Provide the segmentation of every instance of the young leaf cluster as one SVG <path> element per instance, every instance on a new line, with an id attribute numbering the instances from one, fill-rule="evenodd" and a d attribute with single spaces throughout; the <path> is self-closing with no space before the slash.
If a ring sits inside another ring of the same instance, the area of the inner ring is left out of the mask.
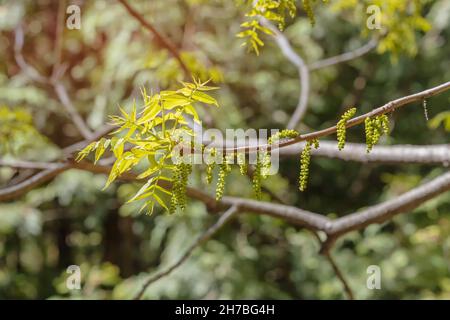
<path id="1" fill-rule="evenodd" d="M 237 34 L 237 37 L 246 39 L 243 45 L 254 51 L 258 56 L 260 47 L 264 46 L 264 42 L 260 39 L 260 33 L 270 35 L 274 34 L 271 30 L 261 25 L 257 17 L 263 17 L 270 21 L 275 22 L 280 30 L 283 30 L 286 22 L 286 12 L 292 19 L 296 14 L 296 9 L 295 0 L 248 0 L 248 3 L 251 8 L 249 12 L 245 15 L 251 19 L 241 24 L 241 27 L 245 29 Z"/>
<path id="2" fill-rule="evenodd" d="M 25 109 L 20 107 L 10 108 L 6 106 L 0 106 L 0 155 L 9 153 L 14 154 L 34 146 L 39 141 L 46 142 L 47 139 L 37 131 L 33 124 L 32 117 L 30 113 Z"/>
<path id="3" fill-rule="evenodd" d="M 373 146 L 377 144 L 382 134 L 389 134 L 389 120 L 387 115 L 383 114 L 374 118 L 367 117 L 365 120 L 365 126 L 366 142 L 367 154 L 372 150 Z"/>
<path id="4" fill-rule="evenodd" d="M 187 178 L 192 168 L 184 160 L 182 164 L 175 164 L 171 159 L 179 156 L 179 150 L 175 147 L 181 145 L 190 149 L 192 144 L 183 145 L 184 141 L 183 137 L 191 137 L 195 134 L 188 124 L 187 119 L 190 118 L 200 123 L 196 108 L 198 103 L 218 106 L 217 101 L 206 92 L 217 88 L 208 86 L 203 82 L 193 80 L 194 83 L 182 83 L 182 88 L 175 91 L 168 90 L 149 95 L 144 88 L 142 92 L 143 104 L 142 110 L 138 111 L 135 102 L 130 112 L 128 112 L 120 108 L 121 116 L 111 116 L 112 124 L 118 127 L 111 139 L 104 138 L 90 144 L 78 154 L 77 161 L 80 161 L 92 152 L 96 152 L 94 161 L 98 161 L 107 150 L 111 151 L 116 159 L 109 175 L 105 188 L 123 174 L 132 169 L 139 170 L 138 163 L 144 167 L 137 179 L 146 179 L 147 181 L 130 201 L 145 200 L 142 209 L 146 208 L 151 213 L 156 202 L 172 213 L 176 207 L 184 208 L 186 204 L 185 193 L 187 182 Z M 170 196 L 171 208 L 167 205 Z"/>
<path id="5" fill-rule="evenodd" d="M 424 9 L 428 1 L 412 0 L 394 0 L 390 1 L 382 0 L 335 0 L 331 2 L 333 10 L 340 12 L 353 12 L 352 20 L 357 21 L 361 24 L 361 28 L 363 36 L 374 36 L 379 37 L 378 45 L 377 49 L 380 54 L 387 52 L 391 53 L 391 58 L 394 62 L 402 52 L 413 56 L 418 52 L 417 34 L 421 32 L 426 32 L 431 29 L 431 25 L 423 15 Z M 379 22 L 373 28 L 367 28 L 368 24 Z M 373 11 L 366 11 L 369 9 L 376 9 Z"/>

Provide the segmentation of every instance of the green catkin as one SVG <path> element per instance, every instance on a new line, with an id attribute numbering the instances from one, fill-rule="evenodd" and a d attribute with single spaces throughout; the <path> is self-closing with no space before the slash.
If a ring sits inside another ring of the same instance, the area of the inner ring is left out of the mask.
<path id="1" fill-rule="evenodd" d="M 170 206 L 169 204 L 169 209 L 168 213 L 170 214 L 174 214 L 176 210 L 177 206 L 177 203 L 176 198 L 173 194 L 171 197 Z"/>
<path id="2" fill-rule="evenodd" d="M 184 164 L 180 163 L 176 165 L 173 177 L 172 197 L 170 202 L 169 213 L 174 213 L 178 207 L 182 208 L 185 199 L 183 195 L 183 178 Z"/>
<path id="3" fill-rule="evenodd" d="M 248 171 L 248 165 L 246 162 L 246 154 L 242 152 L 239 152 L 237 155 L 237 163 L 238 163 L 241 175 L 246 175 Z"/>
<path id="4" fill-rule="evenodd" d="M 389 119 L 387 115 L 384 114 L 380 116 L 381 120 L 381 124 L 383 132 L 383 134 L 388 135 L 389 133 Z"/>
<path id="5" fill-rule="evenodd" d="M 222 199 L 224 191 L 226 177 L 231 170 L 231 166 L 229 164 L 229 160 L 230 162 L 229 156 L 224 156 L 223 159 L 222 164 L 219 165 L 219 170 L 217 183 L 216 188 L 216 200 L 219 201 Z"/>
<path id="6" fill-rule="evenodd" d="M 381 121 L 378 116 L 372 120 L 373 124 L 372 141 L 372 145 L 376 145 L 378 142 L 381 136 L 380 127 L 381 129 Z"/>
<path id="7" fill-rule="evenodd" d="M 269 152 L 268 151 L 264 151 L 260 153 L 261 161 L 261 179 L 266 179 L 270 170 L 271 164 L 271 156 Z"/>
<path id="8" fill-rule="evenodd" d="M 355 114 L 356 112 L 356 108 L 352 108 L 348 110 L 341 116 L 341 118 L 337 124 L 337 131 L 338 149 L 341 150 L 345 147 L 346 135 L 346 125 L 347 121 L 351 119 Z"/>
<path id="9" fill-rule="evenodd" d="M 318 149 L 320 145 L 319 140 L 320 139 L 314 138 L 316 139 L 312 139 L 312 143 L 315 149 Z"/>
<path id="10" fill-rule="evenodd" d="M 310 21 L 311 25 L 314 25 L 315 23 L 315 17 L 312 9 L 311 0 L 302 0 L 303 5 L 304 9 L 307 14 Z"/>
<path id="11" fill-rule="evenodd" d="M 259 152 L 258 152 L 256 156 L 256 163 L 255 168 L 253 174 L 252 184 L 256 200 L 257 199 L 261 199 L 261 182 L 262 178 L 261 175 L 262 165 L 261 158 Z"/>
<path id="12" fill-rule="evenodd" d="M 367 154 L 372 150 L 373 146 L 377 144 L 382 134 L 389 134 L 389 120 L 388 116 L 383 114 L 372 119 L 369 117 L 365 119 L 365 126 Z"/>
<path id="13" fill-rule="evenodd" d="M 215 165 L 214 161 L 213 163 L 207 165 L 206 170 L 206 180 L 207 184 L 211 184 L 213 177 L 213 172 Z"/>
<path id="14" fill-rule="evenodd" d="M 208 164 L 207 163 L 206 172 L 206 182 L 207 184 L 211 184 L 213 177 L 213 171 L 215 167 L 215 162 L 213 161 L 212 163 Z M 214 147 L 211 151 L 211 156 L 214 157 L 215 157 L 216 153 L 216 149 Z"/>
<path id="15" fill-rule="evenodd" d="M 269 138 L 268 140 L 268 144 L 271 145 L 275 142 L 276 142 L 282 139 L 287 139 L 287 138 L 291 139 L 297 137 L 299 134 L 300 133 L 295 130 L 289 129 L 287 129 L 276 133 Z"/>
<path id="16" fill-rule="evenodd" d="M 174 214 L 178 206 L 178 197 L 179 199 L 178 192 L 180 180 L 180 173 L 177 166 L 174 172 L 173 179 L 172 194 L 170 202 L 169 210 L 169 214 Z"/>
<path id="17" fill-rule="evenodd" d="M 366 152 L 368 153 L 372 150 L 373 144 L 373 130 L 372 119 L 369 117 L 368 116 L 365 120 L 365 126 L 366 144 Z"/>
<path id="18" fill-rule="evenodd" d="M 299 187 L 299 190 L 303 192 L 304 191 L 306 190 L 309 173 L 309 168 L 311 153 L 311 146 L 312 142 L 311 141 L 307 141 L 305 146 L 301 154 L 300 163 Z"/>
<path id="19" fill-rule="evenodd" d="M 178 206 L 182 211 L 186 208 L 187 198 L 186 194 L 187 188 L 188 178 L 192 170 L 192 164 L 187 164 L 181 163 L 176 166 L 174 177 L 174 184 L 169 212 L 173 213 Z"/>

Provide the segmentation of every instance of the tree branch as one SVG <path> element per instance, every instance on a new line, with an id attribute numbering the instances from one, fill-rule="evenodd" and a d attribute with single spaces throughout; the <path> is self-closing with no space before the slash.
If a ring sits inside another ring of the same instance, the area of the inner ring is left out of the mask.
<path id="1" fill-rule="evenodd" d="M 348 282 L 329 251 L 327 251 L 323 253 L 323 254 L 330 264 L 334 272 L 339 280 L 343 286 L 348 298 L 348 299 L 353 300 L 355 299 L 353 292 Z"/>
<path id="2" fill-rule="evenodd" d="M 317 61 L 308 65 L 309 71 L 313 71 L 319 69 L 327 67 L 352 60 L 360 57 L 366 54 L 376 48 L 378 41 L 372 38 L 368 43 L 361 47 L 351 51 L 332 57 Z"/>
<path id="3" fill-rule="evenodd" d="M 173 271 L 184 263 L 191 255 L 195 249 L 203 244 L 207 241 L 221 229 L 224 225 L 230 221 L 233 216 L 238 213 L 237 207 L 231 206 L 226 212 L 222 214 L 216 223 L 210 227 L 202 234 L 195 241 L 177 261 L 164 271 L 158 273 L 146 280 L 144 284 L 140 290 L 134 298 L 136 300 L 141 299 L 146 290 L 151 284 L 164 277 L 168 275 Z"/>
<path id="4" fill-rule="evenodd" d="M 187 76 L 190 76 L 190 71 L 182 60 L 177 48 L 175 46 L 168 38 L 164 36 L 151 24 L 137 11 L 125 0 L 118 0 L 128 12 L 132 16 L 140 23 L 142 27 L 143 27 L 152 33 L 155 38 L 156 42 L 162 47 L 168 50 L 175 59 L 177 60 Z"/>
<path id="5" fill-rule="evenodd" d="M 300 92 L 297 106 L 288 123 L 287 128 L 290 129 L 294 129 L 301 120 L 306 112 L 308 103 L 309 91 L 309 73 L 308 68 L 305 63 L 303 59 L 296 53 L 283 33 L 278 30 L 278 28 L 274 27 L 267 19 L 260 17 L 261 24 L 268 28 L 273 32 L 273 36 L 277 44 L 286 58 L 297 67 L 300 81 Z"/>
<path id="6" fill-rule="evenodd" d="M 70 164 L 62 164 L 54 168 L 44 170 L 32 176 L 26 180 L 15 185 L 8 187 L 0 189 L 0 201 L 4 201 L 13 199 L 18 197 L 30 190 L 52 179 L 62 172 L 71 168 Z"/>
<path id="7" fill-rule="evenodd" d="M 364 122 L 367 117 L 374 117 L 391 112 L 401 107 L 409 104 L 413 102 L 421 101 L 430 97 L 437 95 L 450 89 L 450 81 L 420 92 L 397 99 L 387 103 L 386 104 L 360 116 L 353 118 L 346 122 L 346 128 L 351 128 Z M 282 147 L 295 144 L 302 141 L 308 141 L 330 135 L 336 133 L 337 129 L 336 125 L 327 128 L 306 134 L 302 134 L 295 138 L 281 141 L 272 145 L 264 144 L 257 146 L 245 146 L 228 148 L 224 147 L 223 150 L 227 153 L 237 152 L 239 151 L 247 153 L 253 152 L 257 152 L 258 149 L 262 148 L 269 150 L 275 147 L 281 148 Z"/>
<path id="8" fill-rule="evenodd" d="M 340 159 L 346 161 L 353 161 L 365 163 L 375 162 L 376 163 L 406 163 L 429 164 L 440 164 L 447 167 L 450 163 L 450 144 L 430 145 L 398 145 L 386 146 L 378 145 L 374 146 L 370 153 L 367 153 L 365 144 L 355 143 L 346 143 L 343 150 L 337 149 L 337 142 L 331 141 L 321 141 L 318 149 L 311 149 L 311 155 L 323 157 Z M 298 156 L 306 143 L 302 142 L 279 149 L 280 156 Z"/>
<path id="9" fill-rule="evenodd" d="M 58 82 L 59 78 L 54 78 L 48 79 L 40 74 L 35 68 L 27 64 L 22 54 L 22 52 L 24 41 L 24 34 L 21 24 L 15 29 L 15 44 L 14 49 L 15 59 L 18 65 L 29 78 L 39 83 L 52 86 L 59 100 L 69 115 L 72 121 L 82 136 L 86 139 L 92 138 L 93 134 L 70 100 L 66 88 L 62 84 Z M 58 75 L 58 71 L 54 68 L 54 75 Z"/>
<path id="10" fill-rule="evenodd" d="M 220 208 L 228 208 L 229 217 L 225 214 L 193 244 L 185 254 L 173 265 L 165 271 L 156 275 L 148 280 L 137 297 L 140 298 L 150 284 L 170 273 L 185 261 L 196 247 L 206 241 L 224 224 L 228 221 L 235 212 L 246 212 L 273 216 L 303 227 L 314 232 L 323 231 L 327 236 L 326 240 L 322 242 L 321 253 L 327 258 L 338 278 L 342 283 L 349 298 L 353 298 L 353 293 L 345 278 L 332 258 L 330 252 L 332 246 L 338 238 L 351 231 L 358 230 L 374 223 L 382 223 L 400 213 L 414 209 L 426 201 L 438 195 L 450 190 L 450 170 L 442 175 L 393 199 L 388 200 L 382 203 L 333 220 L 322 215 L 291 206 L 233 197 L 224 197 L 219 203 L 212 197 L 202 191 L 192 188 L 186 189 L 189 197 L 202 201 L 208 207 L 216 210 Z M 69 163 L 60 164 L 51 169 L 44 170 L 27 180 L 14 186 L 5 188 L 0 190 L 0 201 L 11 199 L 51 179 L 60 173 L 71 168 L 75 168 L 98 173 L 108 174 L 111 168 L 109 166 L 97 165 L 87 162 Z M 126 180 L 136 180 L 136 175 L 130 172 L 123 175 L 119 178 Z M 28 163 L 23 163 L 23 167 L 30 167 Z M 161 182 L 168 185 L 167 181 Z"/>
<path id="11" fill-rule="evenodd" d="M 322 254 L 330 264 L 336 276 L 341 283 L 347 296 L 349 300 L 354 300 L 354 294 L 347 280 L 335 261 L 331 254 L 330 249 L 323 252 L 322 253 Z M 313 231 L 310 232 L 314 235 L 318 242 L 321 248 L 323 247 L 323 241 L 317 232 Z"/>
<path id="12" fill-rule="evenodd" d="M 326 231 L 327 234 L 334 237 L 347 233 L 351 231 L 361 229 L 371 224 L 385 222 L 395 215 L 415 208 L 426 201 L 440 194 L 450 190 L 450 171 L 447 172 L 430 181 L 423 184 L 401 195 L 377 205 L 368 208 L 364 210 L 347 215 L 336 220 L 331 225 Z"/>

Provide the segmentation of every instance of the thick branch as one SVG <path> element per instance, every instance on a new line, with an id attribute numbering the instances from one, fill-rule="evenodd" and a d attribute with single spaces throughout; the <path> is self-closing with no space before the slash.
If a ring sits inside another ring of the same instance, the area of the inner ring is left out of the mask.
<path id="1" fill-rule="evenodd" d="M 423 163 L 442 163 L 447 166 L 449 156 L 448 151 L 448 145 L 432 146 L 428 147 L 410 146 L 376 146 L 370 154 L 365 154 L 365 150 L 362 145 L 348 143 L 345 149 L 339 152 L 336 147 L 334 151 L 331 143 L 332 142 L 322 141 L 323 147 L 312 151 L 313 154 L 346 160 L 366 162 L 400 162 Z M 222 148 L 225 152 L 229 153 L 241 151 L 246 153 L 255 152 L 260 148 L 264 148 L 269 150 L 273 148 L 280 148 L 280 154 L 284 154 L 289 155 L 302 146 L 301 142 L 323 137 L 331 135 L 336 133 L 336 125 L 328 128 L 313 132 L 301 135 L 295 138 L 281 141 L 272 145 L 255 143 L 251 141 L 245 145 L 234 145 L 234 141 L 231 147 L 227 147 L 228 143 L 213 146 L 218 149 Z M 437 95 L 450 89 L 450 81 L 424 91 L 397 99 L 387 103 L 386 104 L 367 113 L 347 121 L 346 126 L 348 128 L 361 124 L 368 117 L 373 117 L 391 112 L 405 105 Z M 93 134 L 93 138 L 87 140 L 66 148 L 64 153 L 67 155 L 83 148 L 86 144 L 103 136 L 111 132 L 115 128 L 110 126 L 104 126 L 106 127 Z M 430 152 L 429 155 L 429 161 L 425 152 Z M 392 153 L 390 148 L 394 148 Z"/>
<path id="2" fill-rule="evenodd" d="M 387 103 L 386 104 L 360 116 L 353 118 L 346 122 L 346 127 L 348 128 L 353 127 L 362 123 L 369 117 L 372 118 L 380 115 L 389 113 L 401 107 L 409 104 L 413 102 L 421 101 L 430 97 L 437 95 L 450 89 L 450 81 L 445 83 L 409 96 L 402 97 Z M 327 128 L 310 133 L 300 135 L 297 137 L 292 139 L 288 139 L 272 145 L 265 144 L 258 147 L 252 146 L 247 146 L 228 148 L 224 148 L 225 152 L 230 153 L 240 151 L 247 153 L 252 152 L 256 152 L 258 148 L 263 148 L 269 150 L 275 147 L 282 147 L 295 144 L 302 141 L 308 141 L 330 135 L 336 133 L 338 127 L 332 126 Z"/>
<path id="3" fill-rule="evenodd" d="M 400 213 L 413 209 L 428 200 L 440 194 L 450 190 L 450 171 L 404 194 L 385 202 L 337 219 L 332 220 L 322 215 L 291 206 L 234 197 L 224 197 L 221 201 L 217 202 L 209 195 L 199 190 L 192 188 L 188 188 L 187 192 L 189 196 L 203 202 L 209 207 L 214 209 L 233 206 L 242 211 L 268 215 L 283 219 L 297 225 L 302 226 L 310 230 L 321 231 L 325 232 L 328 237 L 323 249 L 330 247 L 338 237 L 351 231 L 361 229 L 372 223 L 381 223 Z M 52 169 L 47 169 L 38 173 L 24 182 L 0 190 L 0 201 L 12 199 L 43 183 L 48 181 L 60 173 L 71 168 L 76 168 L 94 172 L 107 174 L 110 170 L 109 166 L 96 166 L 87 162 L 78 163 L 64 163 Z M 134 180 L 136 176 L 132 173 L 127 173 L 121 179 Z"/>
<path id="4" fill-rule="evenodd" d="M 428 200 L 431 199 L 440 194 L 450 190 L 450 171 L 449 171 L 436 178 L 413 189 L 401 195 L 377 205 L 368 208 L 364 210 L 347 215 L 336 220 L 332 223 L 331 227 L 326 230 L 327 234 L 334 237 L 355 230 L 361 229 L 371 224 L 385 222 L 397 214 L 411 210 Z"/>
<path id="5" fill-rule="evenodd" d="M 365 144 L 353 143 L 346 143 L 344 149 L 339 151 L 337 147 L 337 142 L 331 141 L 321 141 L 319 149 L 311 149 L 312 156 L 317 156 L 340 159 L 347 161 L 355 161 L 365 163 L 373 162 L 380 163 L 406 163 L 429 164 L 440 164 L 448 167 L 450 161 L 450 144 L 430 145 L 403 145 L 383 146 L 379 145 L 375 146 L 370 153 L 367 153 Z M 301 151 L 304 147 L 304 142 L 281 148 L 279 151 L 280 156 L 298 156 Z"/>

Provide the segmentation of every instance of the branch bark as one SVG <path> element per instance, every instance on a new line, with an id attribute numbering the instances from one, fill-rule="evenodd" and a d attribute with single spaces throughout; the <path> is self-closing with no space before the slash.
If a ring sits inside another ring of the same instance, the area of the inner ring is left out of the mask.
<path id="1" fill-rule="evenodd" d="M 367 153 L 365 144 L 355 143 L 346 143 L 344 149 L 340 151 L 337 147 L 337 142 L 331 141 L 321 141 L 318 149 L 311 149 L 311 155 L 315 156 L 339 159 L 346 161 L 353 161 L 365 163 L 369 163 L 414 164 L 439 164 L 445 166 L 450 165 L 450 144 L 430 145 L 398 145 L 386 146 L 378 145 L 374 146 L 371 152 Z M 291 156 L 298 156 L 304 147 L 305 143 L 301 142 L 293 145 L 281 148 L 279 151 L 280 156 L 286 157 Z"/>
<path id="2" fill-rule="evenodd" d="M 389 113 L 399 108 L 412 103 L 426 99 L 444 92 L 450 89 L 450 81 L 431 88 L 411 95 L 405 96 L 389 102 L 384 105 L 357 117 L 353 118 L 346 122 L 346 128 L 351 128 L 364 122 L 366 118 L 370 117 L 372 118 L 380 115 Z M 336 125 L 320 130 L 305 134 L 301 134 L 297 137 L 292 139 L 288 139 L 272 145 L 264 144 L 257 146 L 245 146 L 228 148 L 224 147 L 223 150 L 228 153 L 236 152 L 239 151 L 247 153 L 254 152 L 261 148 L 269 150 L 275 147 L 279 148 L 295 144 L 302 141 L 308 141 L 324 137 L 336 133 L 337 129 Z"/>
<path id="3" fill-rule="evenodd" d="M 382 223 L 395 215 L 409 210 L 440 194 L 450 190 L 450 170 L 440 176 L 412 190 L 393 199 L 340 218 L 332 220 L 320 214 L 312 212 L 291 206 L 235 197 L 225 197 L 218 202 L 208 194 L 194 188 L 188 188 L 187 192 L 189 197 L 202 201 L 209 207 L 215 209 L 234 206 L 242 211 L 268 215 L 283 219 L 297 225 L 302 226 L 310 230 L 321 231 L 325 232 L 331 240 L 327 240 L 327 245 L 338 237 L 351 231 L 363 228 L 371 223 Z M 63 171 L 74 168 L 99 173 L 109 174 L 110 166 L 94 165 L 88 162 L 79 163 L 62 163 L 54 168 L 44 170 L 27 180 L 17 185 L 0 189 L 0 201 L 8 200 L 19 196 L 32 188 L 50 180 Z M 136 179 L 136 174 L 128 173 L 120 179 L 131 180 Z"/>

